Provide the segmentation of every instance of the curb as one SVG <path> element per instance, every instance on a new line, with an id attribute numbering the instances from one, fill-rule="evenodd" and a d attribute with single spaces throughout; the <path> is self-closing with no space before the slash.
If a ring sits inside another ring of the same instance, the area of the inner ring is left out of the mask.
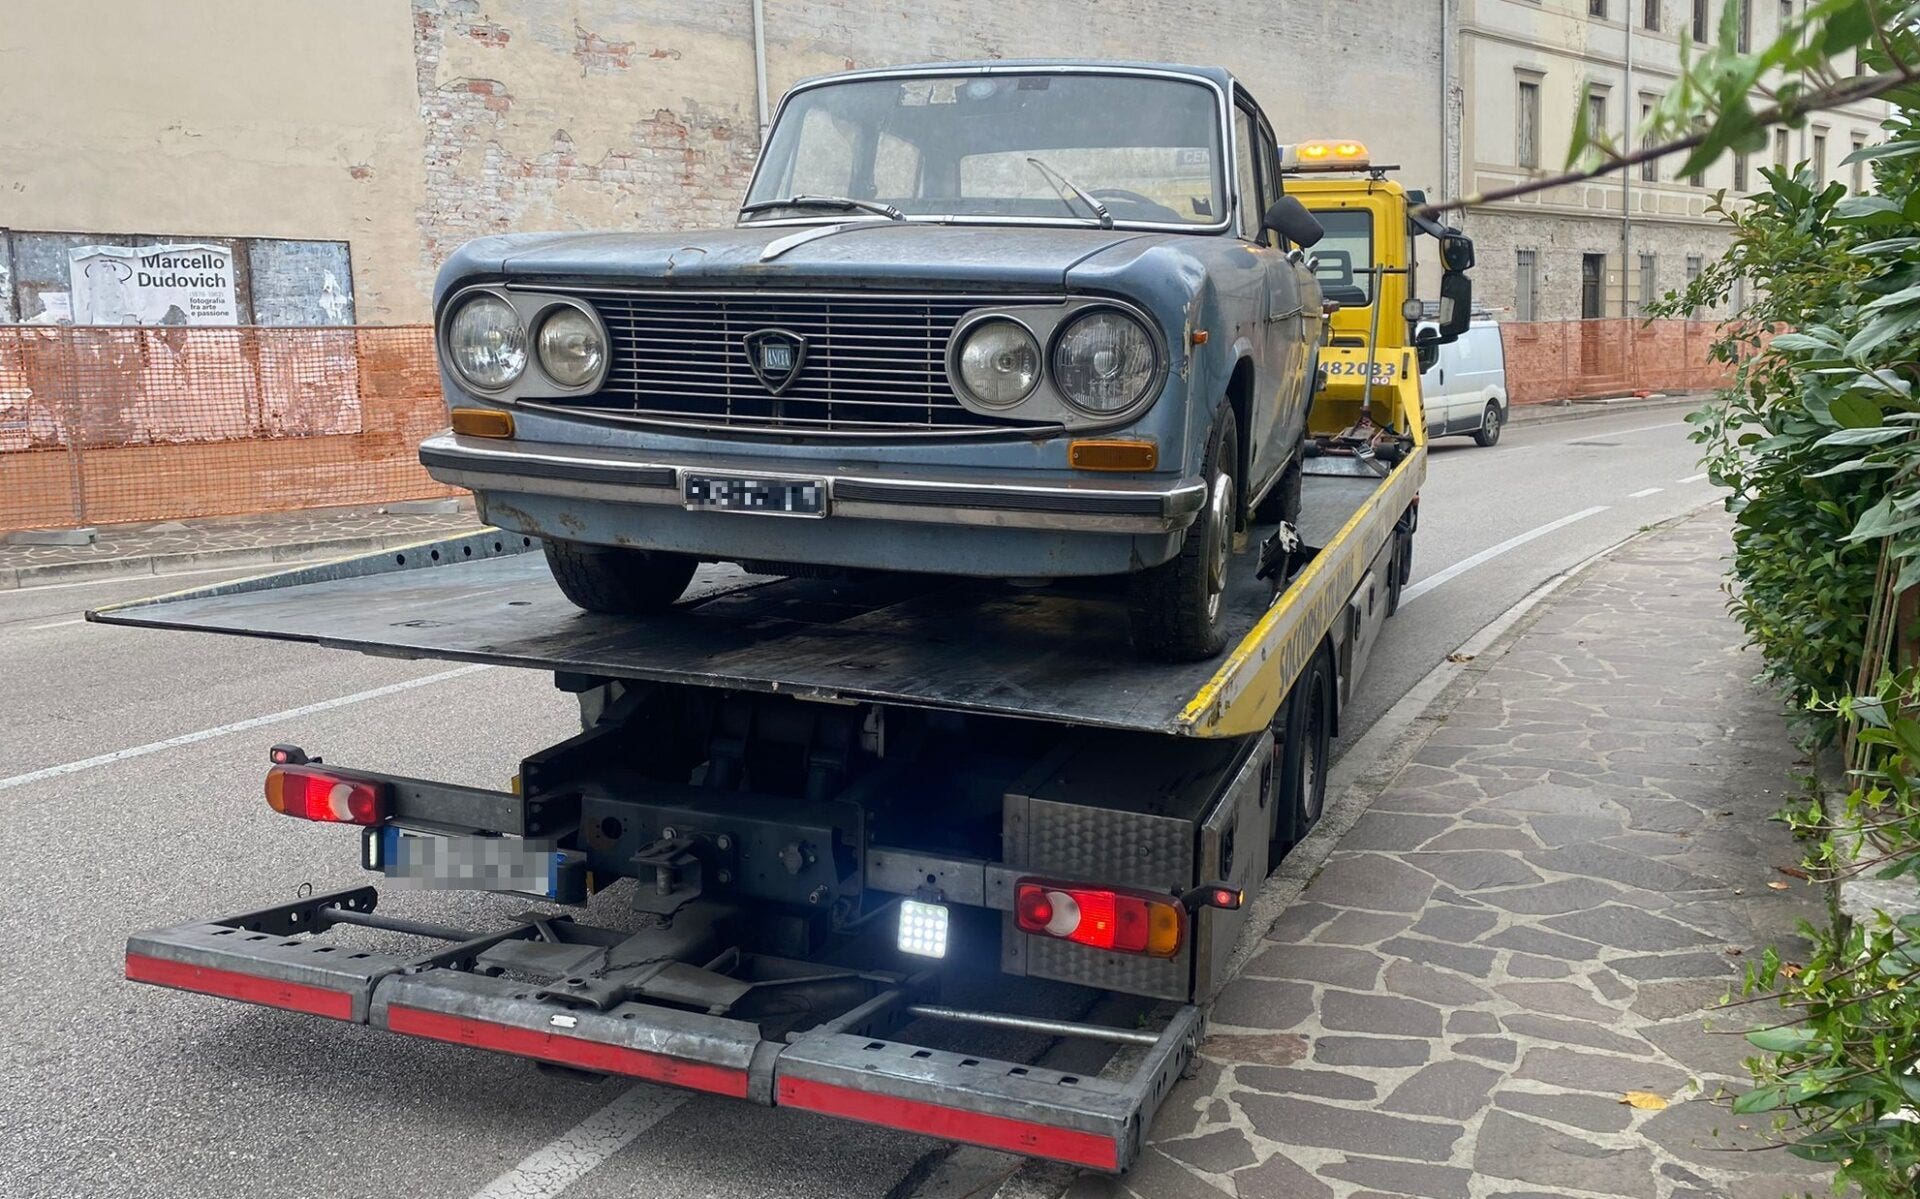
<path id="1" fill-rule="evenodd" d="M 1685 407 L 1689 410 L 1705 402 L 1713 393 L 1687 393 L 1605 403 L 1557 401 L 1511 406 L 1508 427 L 1529 427 L 1585 419 L 1626 412 Z"/>
<path id="2" fill-rule="evenodd" d="M 65 562 L 0 570 L 0 591 L 77 581 L 161 576 L 228 567 L 267 566 L 319 557 L 339 557 L 420 543 L 422 531 L 289 542 L 279 544 Z M 443 531 L 442 536 L 453 537 L 467 535 L 482 527 L 477 524 L 472 529 Z"/>

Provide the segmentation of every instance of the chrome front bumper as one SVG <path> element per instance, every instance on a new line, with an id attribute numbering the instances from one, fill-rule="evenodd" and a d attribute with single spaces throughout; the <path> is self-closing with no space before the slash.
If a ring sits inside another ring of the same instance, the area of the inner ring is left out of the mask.
<path id="1" fill-rule="evenodd" d="M 689 473 L 822 481 L 828 489 L 828 515 L 839 518 L 1099 533 L 1166 535 L 1187 529 L 1205 504 L 1206 484 L 1196 479 L 1170 484 L 1094 478 L 1047 484 L 987 483 L 936 472 L 882 471 L 829 462 L 718 455 L 676 455 L 672 461 L 652 460 L 596 448 L 466 437 L 445 433 L 426 440 L 419 459 L 436 480 L 482 492 L 495 491 L 684 508 L 684 477 Z"/>

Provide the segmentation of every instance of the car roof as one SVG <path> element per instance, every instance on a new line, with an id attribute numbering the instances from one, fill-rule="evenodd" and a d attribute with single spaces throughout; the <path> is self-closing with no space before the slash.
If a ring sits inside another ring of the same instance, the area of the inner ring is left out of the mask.
<path id="1" fill-rule="evenodd" d="M 857 69 L 806 78 L 795 84 L 796 88 L 833 80 L 883 77 L 907 73 L 987 74 L 1004 73 L 1027 73 L 1052 69 L 1071 69 L 1095 72 L 1103 70 L 1147 71 L 1188 77 L 1226 88 L 1234 87 L 1237 81 L 1230 71 L 1218 66 L 1199 66 L 1145 61 L 1059 58 L 1055 59 L 1004 59 L 917 63 Z"/>

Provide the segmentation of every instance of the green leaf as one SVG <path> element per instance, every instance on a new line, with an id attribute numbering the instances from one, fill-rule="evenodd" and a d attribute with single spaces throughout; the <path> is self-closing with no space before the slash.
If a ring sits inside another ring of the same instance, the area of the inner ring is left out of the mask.
<path id="1" fill-rule="evenodd" d="M 1758 1087 L 1740 1095 L 1733 1101 L 1731 1109 L 1734 1114 L 1746 1115 L 1772 1111 L 1780 1107 L 1785 1101 L 1788 1088 L 1778 1084 Z"/>
<path id="2" fill-rule="evenodd" d="M 1879 444 L 1911 435 L 1909 429 L 1890 425 L 1877 425 L 1870 428 L 1844 428 L 1828 434 L 1815 443 L 1816 446 L 1858 446 Z"/>
<path id="3" fill-rule="evenodd" d="M 1761 1029 L 1746 1033 L 1746 1040 L 1757 1048 L 1770 1053 L 1801 1053 L 1825 1044 L 1820 1037 L 1804 1026 Z"/>
<path id="4" fill-rule="evenodd" d="M 1833 418 L 1841 427 L 1857 429 L 1881 426 L 1882 410 L 1879 404 L 1863 395 L 1847 394 L 1838 397 L 1831 402 L 1830 409 Z"/>

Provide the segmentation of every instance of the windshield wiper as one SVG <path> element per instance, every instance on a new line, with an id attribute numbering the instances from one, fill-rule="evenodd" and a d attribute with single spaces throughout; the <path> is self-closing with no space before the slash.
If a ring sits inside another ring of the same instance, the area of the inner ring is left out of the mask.
<path id="1" fill-rule="evenodd" d="M 744 215 L 780 208 L 813 208 L 856 209 L 874 213 L 895 221 L 905 220 L 905 214 L 894 206 L 883 203 L 846 197 L 819 195 L 797 195 L 784 199 L 763 201 L 743 205 L 739 211 Z"/>
<path id="2" fill-rule="evenodd" d="M 1103 228 L 1112 229 L 1114 224 L 1108 209 L 1089 192 L 1057 169 L 1036 156 L 1027 156 L 1025 161 L 1039 170 L 1057 189 L 1063 187 L 1069 190 L 1090 208 Z"/>

